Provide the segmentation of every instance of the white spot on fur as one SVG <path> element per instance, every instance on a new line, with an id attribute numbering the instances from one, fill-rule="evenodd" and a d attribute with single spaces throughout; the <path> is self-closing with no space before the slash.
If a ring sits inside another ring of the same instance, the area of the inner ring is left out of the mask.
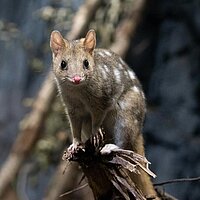
<path id="1" fill-rule="evenodd" d="M 141 92 L 143 99 L 145 99 L 145 96 L 143 92 Z"/>
<path id="2" fill-rule="evenodd" d="M 140 89 L 136 86 L 135 85 L 132 89 L 134 92 L 139 93 L 140 91 Z"/>
<path id="3" fill-rule="evenodd" d="M 124 85 L 121 84 L 120 91 L 120 96 L 124 90 Z"/>
<path id="4" fill-rule="evenodd" d="M 121 75 L 120 71 L 116 68 L 114 68 L 114 72 L 115 78 L 117 83 L 121 83 Z"/>
<path id="5" fill-rule="evenodd" d="M 132 105 L 130 101 L 126 101 L 126 99 L 124 99 L 119 101 L 118 100 L 119 107 L 123 110 L 129 109 Z"/>
<path id="6" fill-rule="evenodd" d="M 98 53 L 101 57 L 105 57 L 104 53 L 102 52 L 98 52 Z"/>
<path id="7" fill-rule="evenodd" d="M 127 109 L 127 103 L 124 101 L 120 101 L 118 102 L 121 109 L 124 110 L 126 107 Z"/>
<path id="8" fill-rule="evenodd" d="M 133 71 L 129 70 L 128 71 L 129 76 L 131 79 L 135 79 L 136 77 L 135 78 L 135 73 Z"/>
<path id="9" fill-rule="evenodd" d="M 101 67 L 101 71 L 103 79 L 107 79 L 107 74 L 105 70 L 102 66 L 99 66 L 100 69 Z"/>
<path id="10" fill-rule="evenodd" d="M 118 66 L 119 66 L 119 69 L 123 70 L 124 69 L 122 64 L 120 62 Z"/>
<path id="11" fill-rule="evenodd" d="M 112 56 L 112 53 L 106 50 L 103 52 L 108 56 Z"/>
<path id="12" fill-rule="evenodd" d="M 126 71 L 124 71 L 124 75 L 128 78 L 128 72 Z"/>
<path id="13" fill-rule="evenodd" d="M 103 67 L 108 74 L 110 71 L 107 65 L 104 64 Z"/>
<path id="14" fill-rule="evenodd" d="M 126 64 L 121 57 L 119 59 L 122 65 L 126 65 Z"/>

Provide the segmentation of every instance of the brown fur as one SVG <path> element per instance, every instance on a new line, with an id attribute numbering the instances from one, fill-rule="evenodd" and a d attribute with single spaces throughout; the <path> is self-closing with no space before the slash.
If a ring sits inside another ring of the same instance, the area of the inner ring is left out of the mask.
<path id="1" fill-rule="evenodd" d="M 60 92 L 62 100 L 67 112 L 71 126 L 73 137 L 73 143 L 72 148 L 76 148 L 82 141 L 81 132 L 82 131 L 88 136 L 93 133 L 94 135 L 101 125 L 103 126 L 107 135 L 106 139 L 108 143 L 113 143 L 124 149 L 131 149 L 144 156 L 144 151 L 143 138 L 141 133 L 146 109 L 144 95 L 142 89 L 138 80 L 134 73 L 121 58 L 110 50 L 100 49 L 95 49 L 96 41 L 96 37 L 95 32 L 92 30 L 87 33 L 86 38 L 78 40 L 70 41 L 62 38 L 61 34 L 57 31 L 52 32 L 51 37 L 50 44 L 53 54 L 53 68 L 58 88 Z M 156 195 L 149 177 L 145 172 L 141 171 L 142 176 L 140 175 L 133 175 L 135 182 L 144 194 L 144 195 L 149 196 Z M 64 60 L 67 64 L 67 69 L 61 69 L 61 62 Z M 74 77 L 77 77 L 81 79 L 80 83 L 74 84 Z M 84 61 L 86 58 L 89 63 L 88 70 L 84 65 Z"/>

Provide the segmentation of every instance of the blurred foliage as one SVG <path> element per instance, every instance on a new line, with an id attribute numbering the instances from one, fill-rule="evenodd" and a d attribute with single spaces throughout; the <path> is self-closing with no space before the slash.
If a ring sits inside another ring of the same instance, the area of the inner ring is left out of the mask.
<path id="1" fill-rule="evenodd" d="M 38 58 L 33 58 L 31 61 L 30 65 L 33 71 L 38 72 L 42 72 L 44 67 L 44 64 L 42 60 Z"/>
<path id="2" fill-rule="evenodd" d="M 54 29 L 56 29 L 61 30 L 66 33 L 68 31 L 69 31 L 73 22 L 73 17 L 77 8 L 73 8 L 73 4 L 72 0 L 67 0 L 69 1 L 52 1 L 52 4 L 48 6 L 46 6 L 37 11 L 36 14 L 37 15 L 43 20 L 47 23 L 51 25 L 50 27 L 52 27 L 53 25 Z"/>
<path id="3" fill-rule="evenodd" d="M 7 22 L 3 20 L 0 20 L 0 40 L 4 41 L 8 41 L 19 36 L 19 30 L 16 25 L 16 24 L 11 22 Z"/>
<path id="4" fill-rule="evenodd" d="M 108 1 L 104 1 L 104 3 L 100 9 L 99 8 L 94 19 L 91 23 L 90 27 L 95 29 L 97 31 L 98 37 L 97 39 L 100 38 L 99 42 L 101 47 L 108 48 L 114 40 L 118 39 L 113 37 L 115 36 L 116 29 L 120 22 L 126 15 L 130 10 L 132 6 L 132 0 L 112 0 Z"/>
<path id="5" fill-rule="evenodd" d="M 37 143 L 33 154 L 36 159 L 36 160 L 41 166 L 46 167 L 51 163 L 52 164 L 56 164 L 61 158 L 61 154 L 64 147 L 70 144 L 71 135 L 67 118 L 63 108 L 63 105 L 61 105 L 59 97 L 58 99 L 57 97 L 46 119 L 43 136 Z M 65 144 L 68 143 L 67 145 Z"/>

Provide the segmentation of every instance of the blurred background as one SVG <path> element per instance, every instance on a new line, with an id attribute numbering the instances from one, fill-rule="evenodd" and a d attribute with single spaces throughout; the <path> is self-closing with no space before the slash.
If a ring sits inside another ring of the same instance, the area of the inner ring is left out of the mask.
<path id="1" fill-rule="evenodd" d="M 49 37 L 52 30 L 57 29 L 70 38 L 83 37 L 89 28 L 93 28 L 97 30 L 98 47 L 111 48 L 124 57 L 126 61 L 134 70 L 142 83 L 146 96 L 148 107 L 144 130 L 146 153 L 147 158 L 152 162 L 151 169 L 157 174 L 157 178 L 152 181 L 156 183 L 171 179 L 193 177 L 200 176 L 200 26 L 200 0 L 176 0 L 172 1 L 164 0 L 111 0 L 107 1 L 89 0 L 8 0 L 0 0 L 0 150 L 0 200 L 38 200 L 43 199 L 47 200 L 64 199 L 92 199 L 91 191 L 88 187 L 61 198 L 57 196 L 84 184 L 80 183 L 82 175 L 78 166 L 66 163 L 61 161 L 63 151 L 70 143 L 71 137 L 68 123 L 66 117 L 55 88 L 53 77 L 47 75 L 51 69 L 51 54 L 49 46 Z M 188 182 L 168 185 L 159 188 L 179 199 L 186 200 L 200 200 L 200 182 Z M 117 48 L 120 44 L 126 44 L 125 47 Z M 79 18 L 73 18 L 79 13 Z M 48 81 L 46 86 L 44 81 L 48 79 Z M 62 173 L 66 167 L 65 174 Z M 84 24 L 80 24 L 85 20 Z"/>

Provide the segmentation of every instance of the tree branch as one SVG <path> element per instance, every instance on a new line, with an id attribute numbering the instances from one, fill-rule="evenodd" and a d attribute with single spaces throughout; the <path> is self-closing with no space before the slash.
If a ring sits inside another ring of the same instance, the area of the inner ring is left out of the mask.
<path id="1" fill-rule="evenodd" d="M 116 30 L 115 37 L 115 41 L 111 47 L 110 47 L 111 49 L 122 57 L 124 57 L 130 45 L 131 41 L 131 40 L 142 17 L 142 14 L 144 9 L 146 5 L 146 0 L 134 0 L 131 6 L 132 8 L 125 18 L 118 26 Z"/>
<path id="2" fill-rule="evenodd" d="M 149 163 L 145 157 L 138 154 L 130 150 L 124 150 L 120 148 L 113 144 L 104 144 L 104 139 L 105 133 L 100 129 L 98 133 L 86 141 L 84 149 L 82 148 L 78 149 L 74 153 L 66 151 L 63 155 L 63 159 L 69 161 L 74 161 L 78 162 L 87 178 L 89 186 L 90 186 L 93 192 L 95 199 L 114 199 L 119 198 L 129 200 L 131 199 L 144 200 L 146 199 L 141 192 L 139 187 L 138 189 L 135 184 L 132 180 L 128 172 L 133 172 L 138 176 L 142 176 L 139 170 L 140 169 L 144 170 L 148 174 L 154 177 L 156 176 L 149 170 L 148 165 Z"/>
<path id="3" fill-rule="evenodd" d="M 200 181 L 200 177 L 195 177 L 193 178 L 186 178 L 174 179 L 158 183 L 154 183 L 154 186 L 160 186 L 164 185 L 177 183 L 186 182 L 191 182 Z"/>
<path id="4" fill-rule="evenodd" d="M 71 190 L 60 195 L 59 197 L 62 197 L 68 195 L 72 193 L 80 190 L 88 186 L 88 183 L 85 183 L 85 184 L 73 189 L 74 190 Z"/>

